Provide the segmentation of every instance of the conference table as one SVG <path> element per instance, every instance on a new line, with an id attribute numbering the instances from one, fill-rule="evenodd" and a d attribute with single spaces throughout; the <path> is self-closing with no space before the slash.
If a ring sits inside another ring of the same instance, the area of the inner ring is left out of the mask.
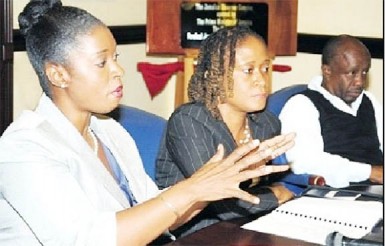
<path id="1" fill-rule="evenodd" d="M 176 240 L 165 245 L 170 246 L 193 245 L 199 246 L 210 245 L 216 246 L 214 245 L 251 246 L 268 246 L 309 246 L 318 245 L 307 242 L 259 232 L 248 230 L 241 228 L 241 226 L 249 221 L 246 219 L 239 219 L 231 221 L 223 221 L 202 229 L 201 230 Z"/>
<path id="2" fill-rule="evenodd" d="M 200 246 L 210 245 L 252 246 L 261 246 L 307 246 L 318 245 L 303 241 L 265 233 L 244 229 L 241 226 L 255 219 L 255 218 L 241 218 L 229 221 L 222 221 L 202 229 L 196 232 L 164 245 L 171 246 L 191 245 Z M 350 195 L 362 195 L 355 200 L 370 201 L 381 201 L 383 204 L 383 185 L 353 185 L 343 189 L 344 193 L 349 192 Z M 363 245 L 357 242 L 365 242 L 365 245 L 383 245 L 384 232 L 383 229 L 383 220 L 380 220 L 376 226 L 372 229 L 372 232 L 363 237 L 362 240 L 355 241 L 355 245 Z M 323 198 L 324 197 L 321 193 L 324 191 L 342 190 L 329 187 L 316 186 L 310 188 L 305 194 Z"/>

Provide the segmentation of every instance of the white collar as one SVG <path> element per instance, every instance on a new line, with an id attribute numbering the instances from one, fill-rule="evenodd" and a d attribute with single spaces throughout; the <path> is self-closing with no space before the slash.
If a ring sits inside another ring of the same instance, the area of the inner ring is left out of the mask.
<path id="1" fill-rule="evenodd" d="M 322 94 L 333 106 L 342 111 L 349 114 L 356 116 L 357 114 L 358 109 L 362 101 L 362 96 L 363 98 L 364 90 L 355 101 L 351 103 L 351 105 L 346 104 L 342 99 L 332 94 L 328 91 L 321 85 L 323 80 L 322 76 L 317 76 L 311 80 L 308 86 L 309 89 L 316 91 Z"/>

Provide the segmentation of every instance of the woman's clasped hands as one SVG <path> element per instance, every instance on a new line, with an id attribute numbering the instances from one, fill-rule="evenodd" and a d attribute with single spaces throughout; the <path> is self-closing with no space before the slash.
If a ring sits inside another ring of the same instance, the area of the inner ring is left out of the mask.
<path id="1" fill-rule="evenodd" d="M 224 148 L 219 144 L 217 153 L 204 165 L 197 172 L 192 175 L 190 179 L 185 180 L 184 182 L 191 182 L 195 184 L 188 187 L 194 187 L 194 191 L 195 195 L 199 194 L 196 200 L 203 201 L 213 201 L 228 198 L 238 198 L 255 204 L 259 203 L 259 198 L 248 193 L 239 188 L 239 183 L 249 179 L 266 175 L 277 172 L 285 171 L 289 169 L 289 165 L 266 165 L 266 162 L 278 156 L 294 146 L 295 133 L 288 133 L 290 134 L 280 135 L 262 142 L 255 140 L 251 141 L 244 145 L 240 146 L 224 159 Z"/>

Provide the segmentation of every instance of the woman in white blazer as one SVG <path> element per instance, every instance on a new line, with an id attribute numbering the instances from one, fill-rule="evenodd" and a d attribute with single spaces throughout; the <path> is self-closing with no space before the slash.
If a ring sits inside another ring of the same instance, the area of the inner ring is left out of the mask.
<path id="1" fill-rule="evenodd" d="M 148 244 L 171 227 L 180 225 L 199 212 L 208 202 L 231 197 L 235 197 L 258 204 L 258 198 L 240 190 L 238 186 L 241 181 L 273 172 L 287 170 L 287 166 L 274 167 L 262 165 L 252 169 L 247 167 L 255 163 L 263 163 L 262 159 L 271 158 L 282 153 L 294 144 L 291 136 L 280 136 L 260 144 L 256 140 L 238 149 L 227 158 L 223 159 L 223 146 L 219 146 L 217 154 L 201 169 L 190 178 L 161 192 L 145 172 L 135 143 L 129 134 L 115 121 L 102 115 L 118 106 L 123 93 L 122 77 L 123 70 L 117 62 L 116 43 L 110 31 L 101 21 L 82 9 L 62 5 L 59 0 L 34 0 L 28 3 L 19 17 L 20 30 L 25 36 L 28 56 L 38 76 L 43 92 L 37 108 L 33 111 L 26 111 L 7 128 L 0 140 L 0 245 L 143 245 Z M 246 155 L 258 147 L 252 155 Z"/>

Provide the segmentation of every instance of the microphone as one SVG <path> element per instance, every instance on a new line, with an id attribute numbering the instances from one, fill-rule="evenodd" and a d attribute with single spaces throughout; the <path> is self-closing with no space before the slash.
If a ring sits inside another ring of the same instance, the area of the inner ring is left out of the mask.
<path id="1" fill-rule="evenodd" d="M 363 238 L 355 239 L 347 237 L 342 234 L 338 232 L 331 232 L 326 238 L 326 245 L 329 246 L 382 246 L 383 244 L 384 243 Z"/>

